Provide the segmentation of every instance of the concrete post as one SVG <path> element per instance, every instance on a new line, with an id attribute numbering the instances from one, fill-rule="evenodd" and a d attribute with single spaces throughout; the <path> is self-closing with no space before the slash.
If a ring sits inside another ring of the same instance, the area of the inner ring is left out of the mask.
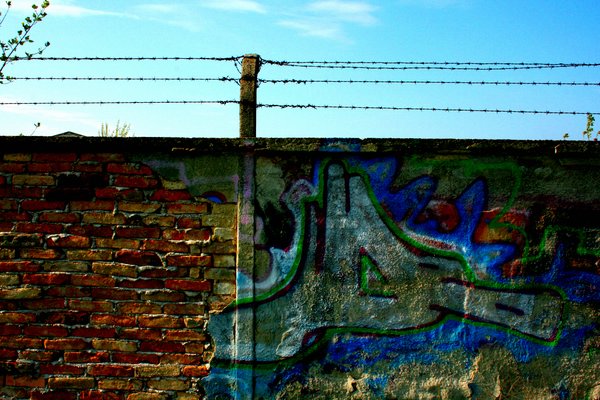
<path id="1" fill-rule="evenodd" d="M 242 66 L 242 72 L 240 82 L 240 138 L 256 138 L 256 116 L 257 94 L 257 78 L 260 67 L 260 57 L 256 54 L 248 54 L 243 57 Z"/>

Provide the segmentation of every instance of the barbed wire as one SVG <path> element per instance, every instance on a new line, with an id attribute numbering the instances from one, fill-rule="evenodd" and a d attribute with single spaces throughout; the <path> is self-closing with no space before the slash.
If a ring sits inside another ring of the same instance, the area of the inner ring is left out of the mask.
<path id="1" fill-rule="evenodd" d="M 327 105 L 305 104 L 280 104 L 258 103 L 255 108 L 303 109 L 330 109 L 363 110 L 402 111 L 456 112 L 471 113 L 489 113 L 522 114 L 565 115 L 600 115 L 600 112 L 576 111 L 505 109 L 470 108 L 452 107 L 413 107 L 391 106 L 372 106 L 350 105 Z M 174 104 L 217 104 L 221 105 L 238 104 L 243 103 L 238 100 L 135 100 L 131 101 L 127 100 L 121 101 L 45 101 L 23 102 L 16 101 L 12 102 L 0 102 L 0 106 L 22 106 L 27 105 L 32 106 L 47 105 L 51 106 L 62 105 L 152 105 L 161 104 L 165 105 Z"/>
<path id="2" fill-rule="evenodd" d="M 367 106 L 345 105 L 324 105 L 302 104 L 258 104 L 257 108 L 278 108 L 285 109 L 289 108 L 296 109 L 336 109 L 359 110 L 381 110 L 404 111 L 420 111 L 443 112 L 457 112 L 480 113 L 496 113 L 519 114 L 533 114 L 556 115 L 600 115 L 600 112 L 566 111 L 537 110 L 489 109 L 466 108 L 434 107 L 408 107 L 386 106 Z"/>
<path id="3" fill-rule="evenodd" d="M 94 57 L 30 57 L 32 58 L 24 57 L 15 57 L 10 59 L 10 62 L 23 61 L 234 61 L 234 62 L 243 58 L 243 56 L 217 57 L 180 57 L 174 56 L 152 57 L 104 57 L 96 56 Z"/>
<path id="4" fill-rule="evenodd" d="M 600 82 L 555 82 L 515 81 L 456 81 L 434 80 L 351 80 L 336 80 L 300 79 L 258 79 L 258 83 L 279 84 L 390 84 L 409 85 L 407 84 L 422 85 L 432 84 L 441 85 L 483 85 L 506 86 L 514 85 L 517 86 L 600 86 Z"/>
<path id="5" fill-rule="evenodd" d="M 240 100 L 140 100 L 106 101 L 98 100 L 100 101 L 42 101 L 22 102 L 18 101 L 0 102 L 0 106 L 34 106 L 47 105 L 51 106 L 60 105 L 145 105 L 168 104 L 172 104 L 176 105 L 181 104 L 218 104 L 222 105 L 235 104 L 239 104 Z"/>
<path id="6" fill-rule="evenodd" d="M 261 59 L 261 63 L 284 67 L 335 69 L 374 70 L 420 70 L 487 71 L 526 70 L 537 69 L 576 68 L 587 67 L 599 67 L 600 63 L 504 63 L 494 62 L 490 63 L 468 62 L 398 62 L 338 61 L 278 61 Z"/>
<path id="7" fill-rule="evenodd" d="M 19 80 L 26 81 L 203 81 L 207 82 L 211 81 L 234 82 L 239 82 L 239 78 L 227 77 L 210 78 L 194 77 L 11 77 L 4 80 L 11 81 L 15 81 Z"/>
<path id="8" fill-rule="evenodd" d="M 557 81 L 553 82 L 519 81 L 472 81 L 420 80 L 355 80 L 351 79 L 347 80 L 309 79 L 258 79 L 258 83 L 275 84 L 296 84 L 300 85 L 317 84 L 387 84 L 410 85 L 478 85 L 501 86 L 600 86 L 600 82 L 565 82 Z M 3 79 L 7 81 L 182 81 L 184 82 L 193 81 L 212 82 L 210 81 L 232 82 L 239 83 L 239 78 L 236 78 L 227 76 L 227 77 L 145 77 L 12 77 Z"/>

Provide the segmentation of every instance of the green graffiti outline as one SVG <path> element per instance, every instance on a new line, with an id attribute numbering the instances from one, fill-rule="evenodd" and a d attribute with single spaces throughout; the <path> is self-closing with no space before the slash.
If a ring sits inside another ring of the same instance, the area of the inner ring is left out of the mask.
<path id="1" fill-rule="evenodd" d="M 568 305 L 566 293 L 559 287 L 549 284 L 532 284 L 528 283 L 517 285 L 479 279 L 473 271 L 465 257 L 458 252 L 431 247 L 406 234 L 392 219 L 378 201 L 371 185 L 368 175 L 360 168 L 350 166 L 347 160 L 334 158 L 326 158 L 320 163 L 318 189 L 316 194 L 302 198 L 300 202 L 300 212 L 299 229 L 301 230 L 295 259 L 289 272 L 281 282 L 268 291 L 257 296 L 237 299 L 228 306 L 223 312 L 227 312 L 240 306 L 263 302 L 275 296 L 291 284 L 298 271 L 303 260 L 303 254 L 306 238 L 306 225 L 307 203 L 316 203 L 319 208 L 323 209 L 326 194 L 325 181 L 325 172 L 332 163 L 340 163 L 347 174 L 359 176 L 365 186 L 370 202 L 385 225 L 396 237 L 409 245 L 437 256 L 454 260 L 460 264 L 468 281 L 483 288 L 501 290 L 547 290 L 557 292 L 562 302 L 561 318 L 558 324 L 555 336 L 551 341 L 543 340 L 507 327 L 483 321 L 476 321 L 448 313 L 444 315 L 437 321 L 422 327 L 414 327 L 398 330 L 355 327 L 327 327 L 322 337 L 297 354 L 286 359 L 264 362 L 253 362 L 247 367 L 267 366 L 267 368 L 285 363 L 290 365 L 308 357 L 329 341 L 336 335 L 345 334 L 366 334 L 380 336 L 402 336 L 410 334 L 416 334 L 430 330 L 436 329 L 450 319 L 476 326 L 482 326 L 509 333 L 516 336 L 543 346 L 554 347 L 560 341 L 564 327 L 564 316 L 567 311 Z M 514 190 L 502 211 L 491 221 L 496 221 L 506 214 L 517 197 L 517 192 Z M 245 366 L 246 364 L 223 360 L 215 360 L 217 366 L 221 363 L 228 365 Z M 490 164 L 496 168 L 507 165 L 513 165 L 512 170 L 518 170 L 518 166 L 507 163 Z M 520 229 L 512 224 L 497 222 L 503 226 L 509 226 Z M 518 187 L 522 180 L 518 179 Z M 472 163 L 469 159 L 465 163 Z"/>

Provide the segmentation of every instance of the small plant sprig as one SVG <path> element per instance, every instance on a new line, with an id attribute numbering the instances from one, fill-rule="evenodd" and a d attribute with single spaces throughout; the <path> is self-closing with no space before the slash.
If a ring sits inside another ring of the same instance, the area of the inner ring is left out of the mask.
<path id="1" fill-rule="evenodd" d="M 119 121 L 117 121 L 115 128 L 111 130 L 108 123 L 102 123 L 100 130 L 98 132 L 98 136 L 103 137 L 129 137 L 134 136 L 130 130 L 131 125 L 125 122 L 122 126 Z"/>
<path id="2" fill-rule="evenodd" d="M 47 15 L 46 10 L 50 4 L 49 0 L 44 0 L 40 5 L 32 4 L 33 13 L 25 18 L 21 25 L 21 29 L 17 30 L 17 35 L 5 41 L 0 40 L 0 84 L 11 80 L 11 76 L 5 76 L 3 72 L 4 68 L 11 62 L 24 58 L 30 59 L 38 55 L 41 55 L 46 48 L 51 45 L 48 41 L 36 51 L 32 53 L 24 51 L 24 56 L 18 54 L 19 48 L 33 42 L 30 35 L 32 28 L 44 19 Z M 12 1 L 6 1 L 6 9 L 3 15 L 0 11 L 0 26 L 2 25 L 12 5 Z"/>

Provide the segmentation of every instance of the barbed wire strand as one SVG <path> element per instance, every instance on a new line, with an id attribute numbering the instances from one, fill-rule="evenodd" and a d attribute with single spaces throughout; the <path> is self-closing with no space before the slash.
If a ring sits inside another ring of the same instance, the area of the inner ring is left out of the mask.
<path id="1" fill-rule="evenodd" d="M 374 70 L 438 70 L 485 71 L 547 69 L 566 68 L 599 67 L 600 63 L 489 63 L 467 62 L 369 62 L 363 61 L 353 62 L 331 61 L 327 62 L 309 61 L 275 61 L 262 59 L 261 63 L 284 67 L 335 69 Z"/>
<path id="2" fill-rule="evenodd" d="M 219 57 L 176 57 L 178 56 L 170 57 L 169 56 L 163 57 L 101 57 L 98 56 L 94 57 L 30 57 L 32 58 L 24 57 L 17 57 L 11 58 L 10 62 L 25 61 L 229 61 L 234 61 L 234 62 L 243 58 L 243 56 Z"/>
<path id="3" fill-rule="evenodd" d="M 600 82 L 561 82 L 509 81 L 456 81 L 434 80 L 344 80 L 335 80 L 295 79 L 259 79 L 258 83 L 281 84 L 375 84 L 424 85 L 432 84 L 439 85 L 482 85 L 505 86 L 515 85 L 516 86 L 600 86 Z"/>
<path id="4" fill-rule="evenodd" d="M 261 108 L 302 109 L 335 109 L 360 110 L 413 111 L 448 112 L 483 113 L 531 114 L 556 115 L 600 115 L 600 112 L 576 111 L 568 111 L 505 109 L 486 109 L 451 107 L 409 107 L 387 106 L 332 105 L 300 104 L 274 104 L 260 103 L 255 106 Z M 22 106 L 27 105 L 31 106 L 48 105 L 52 106 L 61 105 L 130 105 L 181 104 L 218 104 L 222 105 L 237 104 L 242 103 L 238 100 L 143 100 L 139 101 L 47 101 L 25 102 L 0 102 L 0 106 Z"/>
<path id="5" fill-rule="evenodd" d="M 4 79 L 8 81 L 19 81 L 17 80 L 26 81 L 203 81 L 208 82 L 212 81 L 231 82 L 239 82 L 239 78 L 227 77 L 210 78 L 194 77 L 12 77 Z"/>
<path id="6" fill-rule="evenodd" d="M 324 79 L 322 80 L 316 79 L 258 79 L 258 83 L 277 84 L 295 84 L 299 85 L 318 84 L 387 84 L 410 85 L 478 85 L 501 86 L 600 86 L 600 82 L 572 82 L 550 81 L 546 82 L 526 81 L 472 81 L 420 80 L 333 80 Z M 7 81 L 186 81 L 199 81 L 208 82 L 212 81 L 231 82 L 239 83 L 239 78 L 229 77 L 206 78 L 202 77 L 12 77 L 3 79 Z"/>

